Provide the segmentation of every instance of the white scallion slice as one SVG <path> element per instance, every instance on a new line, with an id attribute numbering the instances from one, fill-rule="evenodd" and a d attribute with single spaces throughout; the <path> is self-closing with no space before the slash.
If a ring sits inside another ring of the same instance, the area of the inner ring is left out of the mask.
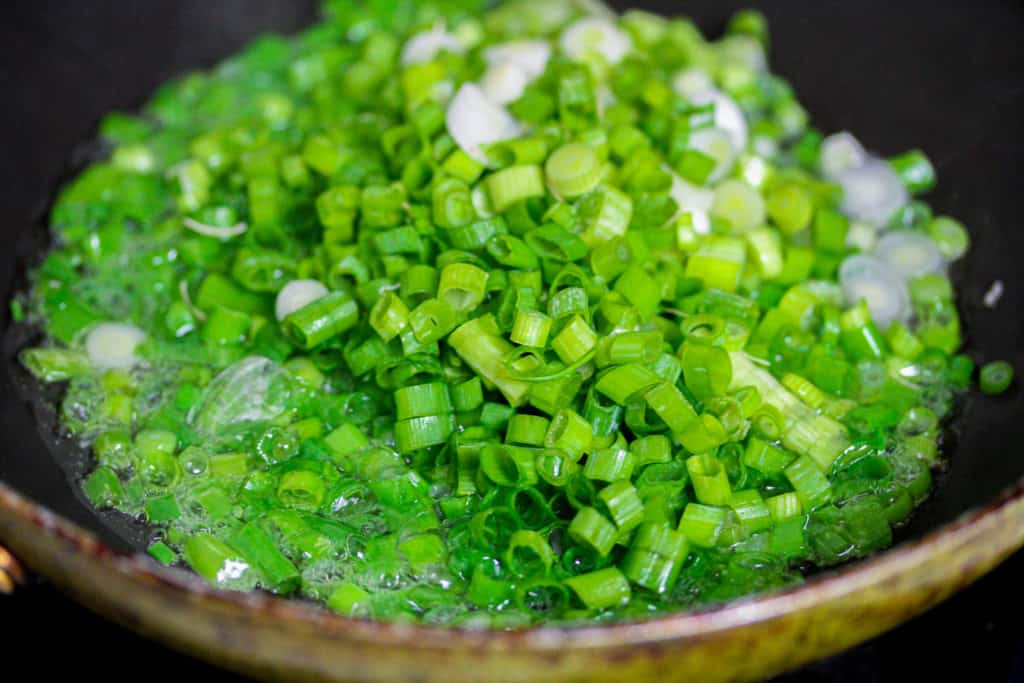
<path id="1" fill-rule="evenodd" d="M 431 29 L 414 35 L 404 44 L 401 55 L 401 65 L 406 66 L 432 61 L 440 52 L 445 51 L 460 54 L 464 52 L 464 46 L 457 36 L 446 31 L 443 24 L 439 24 Z"/>
<path id="2" fill-rule="evenodd" d="M 908 290 L 903 280 L 889 269 L 884 262 L 872 256 L 859 254 L 847 258 L 841 265 L 839 271 L 839 280 L 846 302 L 850 305 L 854 305 L 862 299 L 866 301 L 874 321 L 883 330 L 895 321 L 906 322 L 911 317 L 911 308 Z"/>
<path id="3" fill-rule="evenodd" d="M 861 165 L 844 171 L 835 178 L 842 187 L 844 192 L 842 210 L 853 219 L 862 220 L 876 226 L 884 226 L 898 209 L 905 205 L 909 200 L 909 195 L 901 179 L 887 162 L 877 159 L 870 159 Z"/>
<path id="4" fill-rule="evenodd" d="M 729 132 L 721 128 L 705 128 L 691 134 L 689 142 L 692 147 L 714 160 L 716 165 L 708 177 L 707 182 L 713 184 L 723 179 L 732 169 L 737 157 L 737 151 L 733 145 L 733 139 Z"/>
<path id="5" fill-rule="evenodd" d="M 202 223 L 186 216 L 182 222 L 185 227 L 190 230 L 199 234 L 217 239 L 226 240 L 245 233 L 248 228 L 247 223 L 241 223 L 231 226 L 214 226 Z"/>
<path id="6" fill-rule="evenodd" d="M 763 188 L 767 180 L 773 172 L 771 165 L 765 159 L 755 154 L 746 156 L 739 161 L 740 165 L 740 171 L 739 175 L 751 185 L 758 188 Z"/>
<path id="7" fill-rule="evenodd" d="M 489 165 L 489 159 L 481 147 L 517 137 L 523 133 L 522 125 L 503 107 L 489 100 L 480 87 L 473 83 L 464 83 L 449 103 L 446 115 L 446 128 L 460 148 L 475 160 L 482 164 Z"/>
<path id="8" fill-rule="evenodd" d="M 846 241 L 846 246 L 853 249 L 863 252 L 871 252 L 877 243 L 878 239 L 878 229 L 874 226 L 868 223 L 856 220 L 851 222 L 848 231 Z"/>
<path id="9" fill-rule="evenodd" d="M 698 67 L 689 67 L 676 73 L 672 81 L 672 87 L 675 93 L 689 100 L 694 100 L 701 97 L 706 97 L 716 90 L 712 77 L 704 70 Z"/>
<path id="10" fill-rule="evenodd" d="M 633 45 L 629 35 L 608 18 L 591 16 L 579 20 L 570 25 L 562 34 L 559 45 L 564 54 L 575 61 L 580 61 L 591 54 L 599 54 L 610 65 L 618 64 L 632 51 Z"/>
<path id="11" fill-rule="evenodd" d="M 714 90 L 695 96 L 691 101 L 698 105 L 714 104 L 714 123 L 715 127 L 726 131 L 730 136 L 734 149 L 737 153 L 746 149 L 749 135 L 749 129 L 744 113 L 737 103 L 729 96 L 721 92 Z"/>
<path id="12" fill-rule="evenodd" d="M 287 283 L 278 293 L 275 303 L 275 316 L 279 322 L 290 314 L 327 295 L 329 291 L 320 281 L 309 279 L 303 280 L 294 280 Z"/>
<path id="13" fill-rule="evenodd" d="M 826 137 L 822 142 L 819 154 L 819 165 L 822 172 L 827 178 L 836 178 L 847 171 L 862 165 L 868 160 L 868 155 L 861 143 L 849 132 L 841 132 Z"/>
<path id="14" fill-rule="evenodd" d="M 745 234 L 764 224 L 766 216 L 766 205 L 759 191 L 741 179 L 731 179 L 723 182 L 715 188 L 710 212 L 712 216 L 727 222 L 732 230 L 738 234 Z"/>
<path id="15" fill-rule="evenodd" d="M 874 250 L 874 255 L 888 265 L 889 269 L 898 276 L 907 279 L 921 275 L 943 271 L 945 263 L 942 255 L 934 241 L 922 232 L 907 230 L 890 231 L 882 236 Z"/>
<path id="16" fill-rule="evenodd" d="M 99 369 L 130 369 L 141 360 L 135 355 L 136 347 L 146 339 L 146 333 L 136 326 L 124 323 L 104 322 L 92 326 L 87 335 L 85 342 L 86 352 L 93 366 Z"/>
<path id="17" fill-rule="evenodd" d="M 538 40 L 515 41 L 499 44 L 486 48 L 483 53 L 484 59 L 491 66 L 506 63 L 511 63 L 519 67 L 531 81 L 541 76 L 545 71 L 551 55 L 551 46 L 546 40 Z"/>
<path id="18" fill-rule="evenodd" d="M 518 100 L 522 95 L 529 82 L 529 78 L 522 68 L 512 62 L 502 62 L 489 67 L 480 81 L 480 86 L 485 95 L 492 101 L 498 104 L 504 105 Z"/>
<path id="19" fill-rule="evenodd" d="M 708 234 L 712 231 L 709 213 L 714 200 L 714 191 L 693 184 L 673 173 L 673 183 L 669 193 L 672 198 L 677 202 L 679 214 L 686 213 L 690 214 L 693 229 L 695 233 L 702 235 Z M 665 170 L 671 172 L 670 167 L 664 166 Z"/>

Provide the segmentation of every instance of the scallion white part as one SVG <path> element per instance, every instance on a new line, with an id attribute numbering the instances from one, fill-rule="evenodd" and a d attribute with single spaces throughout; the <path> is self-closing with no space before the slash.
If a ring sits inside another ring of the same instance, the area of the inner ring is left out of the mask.
<path id="1" fill-rule="evenodd" d="M 836 178 L 847 171 L 862 166 L 868 159 L 868 155 L 861 143 L 850 133 L 844 131 L 826 137 L 822 142 L 819 154 L 819 164 L 821 172 L 828 178 Z"/>
<path id="2" fill-rule="evenodd" d="M 848 231 L 846 241 L 846 246 L 850 248 L 863 252 L 871 252 L 877 243 L 878 239 L 878 229 L 874 226 L 868 223 L 856 220 L 851 222 Z"/>
<path id="3" fill-rule="evenodd" d="M 711 233 L 711 225 L 709 213 L 714 200 L 714 191 L 693 184 L 673 173 L 673 182 L 669 194 L 677 202 L 679 214 L 689 213 L 691 217 L 692 227 L 697 234 L 705 235 Z M 670 171 L 669 167 L 664 168 Z"/>
<path id="4" fill-rule="evenodd" d="M 755 154 L 744 158 L 741 162 L 740 173 L 741 177 L 754 187 L 761 188 L 763 187 L 771 172 L 771 168 L 764 158 Z"/>
<path id="5" fill-rule="evenodd" d="M 401 65 L 406 66 L 432 61 L 440 52 L 445 51 L 460 54 L 465 50 L 464 46 L 457 36 L 446 31 L 443 24 L 438 24 L 429 30 L 418 33 L 410 38 L 403 47 L 401 55 Z"/>
<path id="6" fill-rule="evenodd" d="M 714 190 L 712 206 L 710 212 L 712 216 L 729 222 L 732 231 L 739 234 L 744 234 L 764 224 L 766 216 L 766 205 L 761 193 L 755 188 L 744 181 L 739 179 L 729 179 L 716 186 Z"/>
<path id="7" fill-rule="evenodd" d="M 472 158 L 482 164 L 488 165 L 489 160 L 482 147 L 486 145 L 511 139 L 520 136 L 523 131 L 521 124 L 502 106 L 489 100 L 480 87 L 473 83 L 464 83 L 449 103 L 446 115 L 446 127 L 458 146 Z"/>
<path id="8" fill-rule="evenodd" d="M 847 258 L 841 265 L 839 271 L 839 282 L 848 305 L 854 305 L 861 300 L 865 300 L 876 324 L 883 330 L 896 321 L 907 322 L 912 314 L 909 295 L 906 285 L 902 279 L 890 270 L 886 263 L 870 255 L 859 254 Z"/>
<path id="9" fill-rule="evenodd" d="M 931 273 L 944 271 L 944 259 L 935 242 L 922 232 L 908 230 L 898 230 L 889 232 L 882 236 L 874 250 L 875 256 L 888 265 L 890 271 L 905 279 Z"/>
<path id="10" fill-rule="evenodd" d="M 609 19 L 596 16 L 589 16 L 573 23 L 562 34 L 559 44 L 563 53 L 571 59 L 581 61 L 589 55 L 598 54 L 610 65 L 618 64 L 632 51 L 633 45 L 629 35 Z"/>
<path id="11" fill-rule="evenodd" d="M 189 217 L 185 217 L 182 222 L 185 227 L 190 230 L 199 234 L 217 239 L 226 240 L 245 233 L 248 228 L 247 223 L 241 223 L 231 226 L 215 226 L 202 223 Z"/>
<path id="12" fill-rule="evenodd" d="M 728 131 L 721 128 L 713 127 L 699 130 L 691 134 L 689 142 L 692 147 L 714 160 L 717 163 L 707 179 L 708 183 L 716 183 L 722 179 L 733 169 L 737 156 L 737 150 L 733 145 L 733 138 Z"/>
<path id="13" fill-rule="evenodd" d="M 689 215 L 690 219 L 690 224 L 695 234 L 700 235 L 707 235 L 711 233 L 711 220 L 708 212 L 696 209 L 687 209 L 680 212 L 680 215 Z"/>
<path id="14" fill-rule="evenodd" d="M 320 281 L 309 279 L 289 281 L 279 292 L 275 302 L 275 316 L 279 322 L 290 314 L 327 295 L 329 291 Z"/>
<path id="15" fill-rule="evenodd" d="M 849 169 L 835 178 L 843 188 L 843 211 L 852 218 L 879 226 L 885 225 L 896 211 L 910 200 L 903 182 L 890 165 L 879 159 L 869 159 L 858 167 Z"/>
<path id="16" fill-rule="evenodd" d="M 704 70 L 698 67 L 689 67 L 676 73 L 672 81 L 672 87 L 675 93 L 689 100 L 693 100 L 699 97 L 705 97 L 715 91 L 715 85 L 711 76 Z"/>
<path id="17" fill-rule="evenodd" d="M 489 67 L 480 81 L 480 86 L 485 95 L 493 102 L 503 105 L 515 101 L 520 98 L 528 85 L 529 79 L 523 69 L 513 62 L 502 62 Z"/>
<path id="18" fill-rule="evenodd" d="M 85 342 L 86 352 L 92 365 L 98 369 L 130 369 L 140 361 L 135 353 L 137 346 L 145 340 L 146 334 L 142 329 L 127 323 L 104 322 L 92 326 L 87 335 Z"/>
<path id="19" fill-rule="evenodd" d="M 541 76 L 545 71 L 551 55 L 551 45 L 545 40 L 522 40 L 503 43 L 487 47 L 483 52 L 483 56 L 486 63 L 491 66 L 506 63 L 511 63 L 519 67 L 531 81 Z"/>
<path id="20" fill-rule="evenodd" d="M 726 94 L 716 90 L 696 95 L 691 100 L 698 105 L 714 104 L 714 127 L 725 130 L 729 134 L 735 151 L 739 152 L 746 149 L 749 133 L 748 125 L 745 116 L 737 103 Z"/>
<path id="21" fill-rule="evenodd" d="M 837 176 L 836 180 L 842 187 L 844 194 L 842 209 L 851 218 L 864 221 L 876 226 L 884 226 L 898 209 L 905 205 L 909 200 L 909 195 L 901 179 L 887 162 L 877 159 L 870 159 L 861 165 L 844 171 Z"/>

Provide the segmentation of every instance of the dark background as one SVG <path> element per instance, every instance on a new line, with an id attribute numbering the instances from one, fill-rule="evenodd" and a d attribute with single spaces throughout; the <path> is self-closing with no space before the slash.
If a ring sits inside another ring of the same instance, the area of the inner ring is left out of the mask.
<path id="1" fill-rule="evenodd" d="M 827 131 L 850 128 L 871 148 L 888 155 L 912 145 L 943 152 L 933 157 L 942 178 L 947 168 L 956 181 L 940 185 L 935 206 L 969 221 L 976 240 L 1007 240 L 1007 248 L 1020 253 L 1020 171 L 1024 140 L 1024 6 L 1011 0 L 974 2 L 781 0 L 742 3 L 731 0 L 635 2 L 661 11 L 686 11 L 713 36 L 733 9 L 754 3 L 770 17 L 774 37 L 773 68 L 791 79 L 815 121 Z M 91 136 L 100 115 L 113 108 L 131 109 L 159 83 L 188 69 L 211 65 L 263 30 L 292 31 L 308 23 L 316 3 L 310 0 L 16 0 L 6 3 L 0 36 L 0 212 L 4 230 L 21 229 L 39 219 L 58 179 L 73 160 L 75 145 Z M 1019 554 L 975 586 L 930 613 L 866 645 L 781 679 L 785 682 L 943 680 L 967 673 L 972 681 L 1024 681 L 1023 554 Z M 13 598 L 0 598 L 0 661 L 8 671 L 25 667 L 43 678 L 70 673 L 116 681 L 154 674 L 216 677 L 225 683 L 240 680 L 145 641 L 78 608 L 46 584 L 36 583 Z M 1008 332 L 985 339 L 984 348 L 971 347 L 977 358 L 1008 357 L 1021 369 L 1021 320 L 1006 313 L 1021 309 L 1020 289 L 1010 289 L 999 312 L 980 311 L 976 303 L 991 281 L 1010 273 L 989 272 L 984 259 L 960 267 L 968 324 L 988 328 L 1002 315 Z M 1019 466 L 1019 449 L 1007 448 L 1006 459 L 995 463 L 980 495 L 988 498 Z M 1016 417 L 1005 405 L 983 403 L 971 412 L 999 424 Z M 68 492 L 57 479 L 53 490 L 29 491 L 42 499 L 56 499 Z M 976 487 L 979 482 L 951 477 L 948 488 Z M 999 449 L 998 429 L 984 444 L 985 450 Z M 997 197 L 991 206 L 978 206 L 979 197 Z M 1013 224 L 996 224 L 996 217 L 1014 216 Z M 959 510 L 938 510 L 936 518 L 947 518 Z M 13 275 L 3 271 L 3 290 Z M 970 458 L 961 446 L 954 457 Z M 140 664 L 124 662 L 127 653 Z"/>

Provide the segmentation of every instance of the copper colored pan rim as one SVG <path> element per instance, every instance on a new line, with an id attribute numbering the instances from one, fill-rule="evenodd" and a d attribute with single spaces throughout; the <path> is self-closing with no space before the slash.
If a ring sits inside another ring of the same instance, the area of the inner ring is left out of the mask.
<path id="1" fill-rule="evenodd" d="M 337 615 L 312 603 L 280 598 L 261 593 L 244 593 L 219 590 L 186 571 L 162 567 L 142 554 L 119 551 L 100 541 L 96 535 L 14 491 L 0 480 L 0 506 L 15 515 L 22 523 L 57 540 L 69 552 L 82 554 L 131 579 L 178 590 L 201 599 L 208 605 L 265 614 L 270 618 L 314 627 L 324 635 L 347 640 L 386 641 L 415 648 L 442 649 L 475 645 L 497 650 L 522 649 L 541 651 L 569 648 L 584 649 L 606 646 L 641 645 L 669 640 L 691 638 L 778 618 L 880 583 L 924 564 L 940 548 L 966 547 L 985 534 L 986 522 L 1015 507 L 1020 534 L 1003 549 L 990 549 L 1006 556 L 1024 543 L 1024 479 L 1019 480 L 993 502 L 970 511 L 918 539 L 908 541 L 865 561 L 834 570 L 787 590 L 750 598 L 703 611 L 669 613 L 640 621 L 626 621 L 595 626 L 571 627 L 542 626 L 516 631 L 492 631 L 381 622 Z"/>

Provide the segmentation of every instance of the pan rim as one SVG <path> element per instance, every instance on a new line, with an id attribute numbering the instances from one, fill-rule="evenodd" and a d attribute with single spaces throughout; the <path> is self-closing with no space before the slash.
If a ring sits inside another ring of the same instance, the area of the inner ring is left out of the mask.
<path id="1" fill-rule="evenodd" d="M 0 508 L 13 514 L 20 523 L 55 540 L 68 552 L 79 554 L 132 581 L 158 585 L 201 600 L 208 606 L 267 616 L 282 624 L 302 625 L 314 628 L 326 637 L 338 640 L 361 640 L 441 650 L 471 645 L 496 650 L 522 649 L 538 652 L 557 650 L 649 645 L 713 634 L 780 618 L 821 605 L 915 570 L 944 548 L 955 548 L 976 543 L 1003 514 L 1014 514 L 1013 507 L 1024 509 L 1024 476 L 988 504 L 974 508 L 919 537 L 908 540 L 853 565 L 844 565 L 810 578 L 807 582 L 782 590 L 756 595 L 704 609 L 662 613 L 647 618 L 576 626 L 537 625 L 515 630 L 470 629 L 436 625 L 387 622 L 336 614 L 315 603 L 255 592 L 221 590 L 182 568 L 164 567 L 143 553 L 119 550 L 100 540 L 96 534 L 18 492 L 0 478 Z M 1003 559 L 1024 544 L 1024 524 L 1019 533 L 1000 548 L 988 549 Z"/>

